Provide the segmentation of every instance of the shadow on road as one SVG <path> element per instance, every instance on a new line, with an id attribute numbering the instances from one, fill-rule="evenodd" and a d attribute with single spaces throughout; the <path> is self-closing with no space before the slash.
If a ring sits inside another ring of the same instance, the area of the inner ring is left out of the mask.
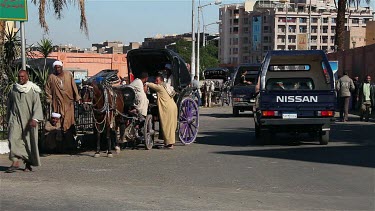
<path id="1" fill-rule="evenodd" d="M 217 118 L 234 118 L 240 117 L 238 118 L 244 117 L 248 117 L 246 118 L 251 117 L 252 119 L 253 115 L 254 114 L 249 113 L 245 113 L 241 114 L 241 113 L 236 117 L 233 114 L 229 113 L 211 113 L 207 114 L 208 113 L 204 114 L 200 114 L 200 116 L 203 116 Z"/>
<path id="2" fill-rule="evenodd" d="M 321 147 L 297 148 L 272 149 L 256 150 L 232 151 L 227 151 L 217 152 L 218 154 L 237 155 L 243 156 L 262 157 L 283 159 L 304 161 L 311 162 L 333 164 L 356 166 L 367 167 L 375 168 L 375 146 L 341 146 L 331 147 L 323 146 Z"/>

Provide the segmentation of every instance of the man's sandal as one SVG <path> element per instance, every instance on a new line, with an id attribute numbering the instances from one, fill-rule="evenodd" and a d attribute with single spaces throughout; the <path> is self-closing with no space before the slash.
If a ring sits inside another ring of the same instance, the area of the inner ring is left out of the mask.
<path id="1" fill-rule="evenodd" d="M 12 173 L 16 172 L 17 169 L 18 171 L 19 167 L 20 166 L 13 166 L 13 165 L 9 167 L 5 172 L 6 173 Z"/>

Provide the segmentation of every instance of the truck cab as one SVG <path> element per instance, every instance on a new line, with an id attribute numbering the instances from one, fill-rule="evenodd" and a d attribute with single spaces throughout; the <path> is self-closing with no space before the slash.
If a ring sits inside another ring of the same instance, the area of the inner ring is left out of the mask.
<path id="1" fill-rule="evenodd" d="M 258 80 L 258 84 L 259 88 L 254 109 L 255 133 L 256 137 L 264 144 L 269 143 L 274 135 L 280 132 L 290 132 L 294 134 L 303 133 L 308 133 L 314 137 L 320 144 L 325 145 L 329 143 L 330 125 L 332 121 L 334 121 L 336 97 L 334 87 L 334 76 L 324 51 L 270 51 L 266 56 L 262 64 Z"/>

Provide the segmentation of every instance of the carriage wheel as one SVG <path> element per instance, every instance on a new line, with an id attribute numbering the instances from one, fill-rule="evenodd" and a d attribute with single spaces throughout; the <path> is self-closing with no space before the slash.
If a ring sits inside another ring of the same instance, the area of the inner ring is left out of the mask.
<path id="1" fill-rule="evenodd" d="M 198 133 L 199 121 L 199 115 L 198 106 L 196 102 L 192 99 L 190 98 L 184 98 L 181 102 L 180 106 L 179 107 L 179 122 L 178 133 L 180 141 L 184 144 L 190 144 L 194 142 L 196 138 Z"/>
<path id="2" fill-rule="evenodd" d="M 145 149 L 148 150 L 152 149 L 152 148 L 154 144 L 154 133 L 152 127 L 152 115 L 148 114 L 146 118 L 143 129 Z"/>

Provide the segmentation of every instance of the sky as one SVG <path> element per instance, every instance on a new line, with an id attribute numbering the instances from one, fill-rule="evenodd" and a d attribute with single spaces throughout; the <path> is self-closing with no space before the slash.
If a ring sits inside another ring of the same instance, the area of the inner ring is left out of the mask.
<path id="1" fill-rule="evenodd" d="M 80 30 L 79 21 L 80 14 L 77 5 L 71 5 L 64 10 L 62 19 L 57 20 L 53 14 L 52 7 L 48 7 L 46 19 L 50 30 L 48 34 L 45 34 L 38 21 L 38 8 L 28 0 L 28 21 L 25 25 L 26 41 L 28 45 L 37 43 L 44 37 L 52 40 L 53 45 L 66 44 L 70 44 L 82 48 L 90 48 L 92 43 L 97 43 L 105 41 L 121 41 L 125 44 L 132 42 L 142 42 L 145 37 L 153 37 L 159 34 L 179 34 L 191 32 L 191 19 L 192 0 L 86 0 L 86 16 L 88 23 L 89 35 L 88 37 Z M 219 11 L 219 6 L 215 5 L 211 5 L 203 8 L 203 16 L 204 24 L 209 24 L 218 21 Z M 207 27 L 207 33 L 218 33 L 218 25 L 214 24 Z M 222 0 L 222 4 L 239 3 L 243 3 L 245 0 Z M 215 1 L 200 0 L 202 5 Z M 195 0 L 195 5 L 197 8 L 199 0 Z M 375 0 L 374 0 L 372 5 L 373 9 L 375 5 Z"/>
<path id="2" fill-rule="evenodd" d="M 49 8 L 46 19 L 50 29 L 48 34 L 45 34 L 43 29 L 39 26 L 38 15 L 38 8 L 28 1 L 28 21 L 25 25 L 26 39 L 27 45 L 35 44 L 44 37 L 52 40 L 53 44 L 71 44 L 83 48 L 91 47 L 91 43 L 97 43 L 105 41 L 121 41 L 125 44 L 132 42 L 142 42 L 145 37 L 153 37 L 158 34 L 178 34 L 191 32 L 191 16 L 192 0 L 137 0 L 88 0 L 86 3 L 86 17 L 88 22 L 89 38 L 80 30 L 79 21 L 80 14 L 77 5 L 73 5 L 67 8 L 63 13 L 63 18 L 60 20 L 55 19 L 52 8 Z M 203 8 L 204 25 L 218 21 L 219 6 L 215 5 L 211 5 Z M 214 33 L 218 32 L 218 25 L 214 24 L 207 27 L 208 33 Z M 236 3 L 240 3 L 244 1 L 232 0 L 223 0 L 223 4 Z M 201 5 L 216 1 L 205 1 L 201 0 Z M 196 6 L 198 6 L 198 0 L 196 0 Z"/>

